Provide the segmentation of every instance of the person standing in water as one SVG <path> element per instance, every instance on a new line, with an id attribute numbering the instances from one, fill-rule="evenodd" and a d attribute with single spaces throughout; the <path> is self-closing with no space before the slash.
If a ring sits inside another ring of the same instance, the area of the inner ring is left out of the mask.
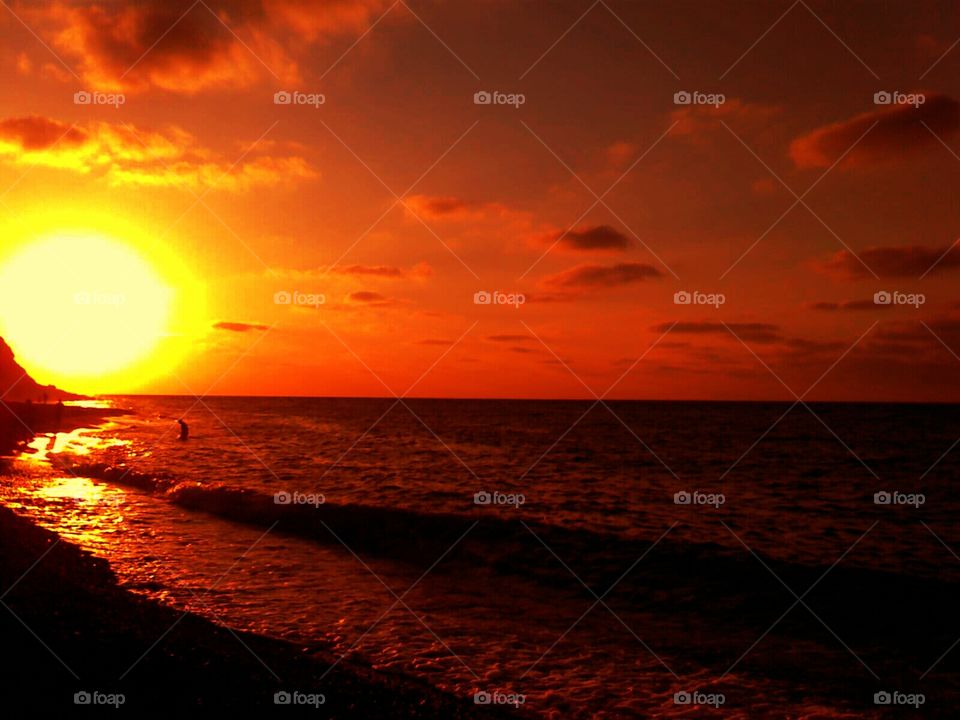
<path id="1" fill-rule="evenodd" d="M 180 426 L 180 430 L 179 441 L 187 441 L 189 437 L 189 427 L 186 422 L 182 419 L 178 419 L 177 421 Z"/>

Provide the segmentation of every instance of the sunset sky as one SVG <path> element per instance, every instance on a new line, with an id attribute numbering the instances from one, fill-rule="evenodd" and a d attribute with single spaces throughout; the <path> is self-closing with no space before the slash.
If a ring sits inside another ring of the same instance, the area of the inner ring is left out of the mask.
<path id="1" fill-rule="evenodd" d="M 166 329 L 181 349 L 156 356 L 150 370 L 77 378 L 26 365 L 40 379 L 81 391 L 290 395 L 580 398 L 795 399 L 817 383 L 807 399 L 960 400 L 960 250 L 950 250 L 960 234 L 960 6 L 941 2 L 672 2 L 471 0 L 172 0 L 61 2 L 8 0 L 0 10 L 0 257 L 66 230 L 106 235 L 149 259 L 180 299 Z M 877 291 L 923 294 L 923 305 L 876 305 Z M 478 291 L 524 295 L 521 306 L 474 304 Z M 677 291 L 724 295 L 721 306 L 675 304 Z M 877 92 L 923 93 L 923 104 L 876 104 Z M 680 91 L 724 95 L 720 105 L 675 104 Z M 522 105 L 474 103 L 479 91 L 524 95 Z M 324 96 L 323 104 L 275 104 L 277 91 Z M 324 297 L 317 307 L 274 302 L 284 292 Z M 44 302 L 43 274 L 18 312 Z M 77 92 L 102 93 L 93 103 L 75 103 Z"/>

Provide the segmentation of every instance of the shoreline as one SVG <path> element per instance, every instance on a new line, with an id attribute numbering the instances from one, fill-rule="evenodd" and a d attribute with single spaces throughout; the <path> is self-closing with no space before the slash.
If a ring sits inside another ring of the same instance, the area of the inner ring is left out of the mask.
<path id="1" fill-rule="evenodd" d="M 16 455 L 24 451 L 28 442 L 37 434 L 64 432 L 71 432 L 81 428 L 100 424 L 112 417 L 133 414 L 132 410 L 117 408 L 92 408 L 77 406 L 59 406 L 55 404 L 20 402 L 2 402 L 0 406 L 0 459 Z"/>
<path id="2" fill-rule="evenodd" d="M 508 717 L 506 709 L 475 704 L 468 698 L 459 698 L 418 679 L 395 672 L 377 670 L 352 658 L 342 660 L 325 645 L 304 646 L 219 625 L 188 610 L 184 613 L 121 588 L 109 564 L 1 505 L 0 508 L 0 630 L 4 638 L 5 684 L 10 690 L 2 705 L 9 711 L 77 710 L 76 693 L 89 693 L 95 704 L 124 701 L 119 707 L 142 715 L 156 710 L 270 708 L 277 706 L 275 693 L 288 693 L 291 703 L 317 717 L 418 718 L 456 719 Z M 34 433 L 72 431 L 130 411 L 68 407 L 56 418 L 54 405 L 29 407 L 35 416 L 23 419 Z M 27 429 L 22 425 L 15 441 L 0 449 L 7 457 L 23 452 Z M 9 402 L 6 420 L 23 405 Z M 0 478 L 6 477 L 5 459 L 0 456 Z"/>
<path id="3" fill-rule="evenodd" d="M 4 592 L 1 626 L 5 643 L 7 687 L 18 689 L 3 701 L 8 710 L 66 709 L 75 707 L 74 694 L 80 692 L 124 695 L 123 707 L 139 714 L 154 709 L 273 707 L 275 692 L 323 695 L 326 702 L 308 710 L 317 717 L 453 718 L 506 717 L 498 709 L 476 706 L 407 676 L 377 671 L 351 660 L 340 661 L 325 648 L 308 647 L 220 626 L 190 612 L 181 612 L 138 596 L 120 587 L 109 565 L 21 517 L 7 507 L 0 507 L 0 584 Z"/>

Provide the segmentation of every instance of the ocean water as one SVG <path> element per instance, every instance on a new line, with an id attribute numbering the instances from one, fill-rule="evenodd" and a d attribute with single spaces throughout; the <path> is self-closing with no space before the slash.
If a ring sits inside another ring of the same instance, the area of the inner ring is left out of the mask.
<path id="1" fill-rule="evenodd" d="M 347 399 L 115 397 L 108 402 L 134 411 L 98 428 L 38 438 L 0 490 L 1 501 L 109 560 L 122 582 L 132 590 L 235 627 L 293 640 L 422 679 L 456 694 L 496 693 L 499 701 L 524 699 L 515 712 L 527 717 L 881 717 L 887 709 L 872 702 L 878 690 L 927 692 L 926 710 L 957 703 L 958 670 L 947 650 L 960 634 L 955 609 L 960 581 L 956 443 L 960 435 L 960 408 L 943 405 L 486 401 Z M 177 441 L 179 417 L 190 423 L 190 441 Z"/>

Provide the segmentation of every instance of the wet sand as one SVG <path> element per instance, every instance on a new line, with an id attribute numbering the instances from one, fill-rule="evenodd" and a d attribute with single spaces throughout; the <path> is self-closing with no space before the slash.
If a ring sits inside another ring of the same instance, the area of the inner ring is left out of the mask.
<path id="1" fill-rule="evenodd" d="M 318 718 L 449 718 L 506 717 L 508 712 L 450 695 L 407 676 L 378 671 L 349 659 L 342 661 L 325 646 L 301 647 L 288 642 L 231 630 L 188 612 L 177 611 L 122 589 L 108 564 L 0 506 L 0 630 L 4 670 L 0 675 L 5 710 L 19 717 L 54 710 L 77 711 L 76 693 L 89 693 L 95 704 L 124 701 L 118 710 L 142 716 L 159 710 L 277 708 L 275 693 L 283 693 L 304 712 Z M 23 419 L 34 432 L 66 431 L 100 422 L 119 412 L 68 406 L 58 420 L 55 406 L 23 407 L 10 403 L 2 420 L 15 422 L 22 430 L 11 429 L 1 455 L 20 449 L 30 435 L 10 411 L 32 413 Z M 7 460 L 0 456 L 0 481 L 4 481 Z"/>

